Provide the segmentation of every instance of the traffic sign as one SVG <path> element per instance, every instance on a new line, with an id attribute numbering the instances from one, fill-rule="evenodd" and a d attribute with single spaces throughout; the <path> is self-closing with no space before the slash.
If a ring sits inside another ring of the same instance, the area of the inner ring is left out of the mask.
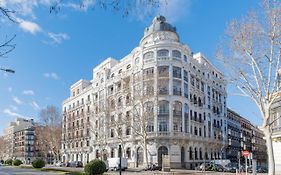
<path id="1" fill-rule="evenodd" d="M 250 151 L 244 150 L 242 154 L 243 154 L 244 157 L 248 157 L 250 153 L 248 152 Z"/>

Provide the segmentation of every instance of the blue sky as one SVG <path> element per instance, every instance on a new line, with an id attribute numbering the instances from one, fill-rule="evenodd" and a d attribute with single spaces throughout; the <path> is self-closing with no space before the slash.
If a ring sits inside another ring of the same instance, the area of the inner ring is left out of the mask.
<path id="1" fill-rule="evenodd" d="M 137 46 L 143 35 L 144 28 L 148 26 L 155 15 L 160 14 L 165 15 L 168 21 L 177 28 L 181 41 L 189 46 L 195 53 L 201 51 L 212 63 L 216 64 L 214 56 L 220 39 L 223 35 L 228 21 L 234 18 L 239 18 L 248 11 L 257 8 L 259 1 L 253 0 L 230 0 L 226 1 L 218 0 L 207 1 L 201 0 L 171 0 L 162 8 L 151 11 L 145 9 L 135 10 L 128 17 L 124 17 L 121 12 L 96 8 L 92 9 L 91 3 L 88 8 L 80 9 L 70 3 L 62 7 L 58 14 L 49 14 L 50 0 L 5 0 L 0 3 L 17 11 L 15 16 L 21 23 L 15 24 L 1 18 L 0 38 L 2 42 L 6 36 L 18 35 L 14 41 L 17 45 L 15 50 L 9 54 L 7 58 L 0 58 L 0 67 L 14 68 L 17 74 L 9 74 L 0 72 L 0 135 L 5 127 L 18 116 L 36 119 L 41 109 L 49 105 L 61 107 L 62 101 L 69 96 L 69 87 L 79 79 L 92 79 L 92 69 L 104 59 L 111 56 L 117 59 L 121 59 Z M 255 124 L 261 124 L 260 115 L 258 110 L 252 102 L 246 98 L 233 95 L 233 89 L 229 87 L 227 105 Z M 87 0 L 88 3 L 93 1 Z"/>

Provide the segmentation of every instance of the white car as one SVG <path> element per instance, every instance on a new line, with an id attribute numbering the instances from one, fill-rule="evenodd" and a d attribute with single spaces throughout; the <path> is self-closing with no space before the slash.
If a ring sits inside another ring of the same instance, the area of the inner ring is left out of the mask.
<path id="1" fill-rule="evenodd" d="M 120 158 L 109 158 L 107 159 L 108 165 L 109 170 L 119 170 L 119 166 Z M 121 158 L 121 169 L 124 170 L 128 168 L 128 163 L 126 158 Z"/>
<path id="2" fill-rule="evenodd" d="M 64 163 L 62 162 L 58 162 L 54 164 L 56 165 L 54 166 L 60 167 L 64 166 Z"/>

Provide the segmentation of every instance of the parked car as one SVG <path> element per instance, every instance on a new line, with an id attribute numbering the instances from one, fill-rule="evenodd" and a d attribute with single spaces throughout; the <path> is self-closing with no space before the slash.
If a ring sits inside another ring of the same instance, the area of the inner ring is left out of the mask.
<path id="1" fill-rule="evenodd" d="M 215 171 L 222 172 L 224 171 L 224 167 L 222 165 L 218 164 L 214 164 L 215 166 Z"/>
<path id="2" fill-rule="evenodd" d="M 238 164 L 236 163 L 230 163 L 225 166 L 224 167 L 224 171 L 226 172 L 230 172 L 235 173 L 237 168 L 238 171 Z"/>
<path id="3" fill-rule="evenodd" d="M 224 167 L 222 165 L 213 163 L 207 163 L 205 167 L 205 170 L 208 171 L 214 171 L 223 172 L 224 171 Z"/>
<path id="4" fill-rule="evenodd" d="M 68 162 L 66 166 L 69 167 L 77 167 L 75 168 L 79 167 L 83 167 L 83 163 L 80 161 L 71 161 L 73 162 Z"/>
<path id="5" fill-rule="evenodd" d="M 60 167 L 64 166 L 64 162 L 58 162 L 54 164 L 56 165 L 54 166 Z"/>
<path id="6" fill-rule="evenodd" d="M 157 165 L 159 164 L 150 163 L 152 164 L 149 164 L 147 168 L 143 169 L 146 171 L 154 171 L 158 170 L 161 171 L 162 169 L 163 168 Z"/>
<path id="7" fill-rule="evenodd" d="M 261 166 L 257 166 L 256 168 L 256 172 L 259 173 L 268 173 L 268 169 L 265 167 Z M 247 170 L 247 172 L 252 173 L 253 171 L 252 166 L 249 166 Z"/>
<path id="8" fill-rule="evenodd" d="M 257 173 L 268 173 L 268 168 L 264 166 L 257 166 Z"/>
<path id="9" fill-rule="evenodd" d="M 208 171 L 210 166 L 210 163 L 202 163 L 202 164 L 195 168 L 195 170 L 197 170 L 204 171 L 204 170 Z"/>
<path id="10" fill-rule="evenodd" d="M 109 158 L 107 159 L 108 163 L 109 170 L 115 170 L 113 171 L 119 170 L 119 166 L 120 158 Z M 121 169 L 124 170 L 128 168 L 128 163 L 126 158 L 121 158 Z"/>

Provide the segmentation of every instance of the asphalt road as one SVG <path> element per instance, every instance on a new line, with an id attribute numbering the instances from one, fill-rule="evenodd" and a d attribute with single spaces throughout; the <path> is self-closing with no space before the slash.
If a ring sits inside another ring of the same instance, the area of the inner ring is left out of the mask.
<path id="1" fill-rule="evenodd" d="M 45 172 L 36 170 L 20 168 L 10 167 L 4 166 L 0 166 L 0 175 L 58 175 L 58 173 Z"/>

